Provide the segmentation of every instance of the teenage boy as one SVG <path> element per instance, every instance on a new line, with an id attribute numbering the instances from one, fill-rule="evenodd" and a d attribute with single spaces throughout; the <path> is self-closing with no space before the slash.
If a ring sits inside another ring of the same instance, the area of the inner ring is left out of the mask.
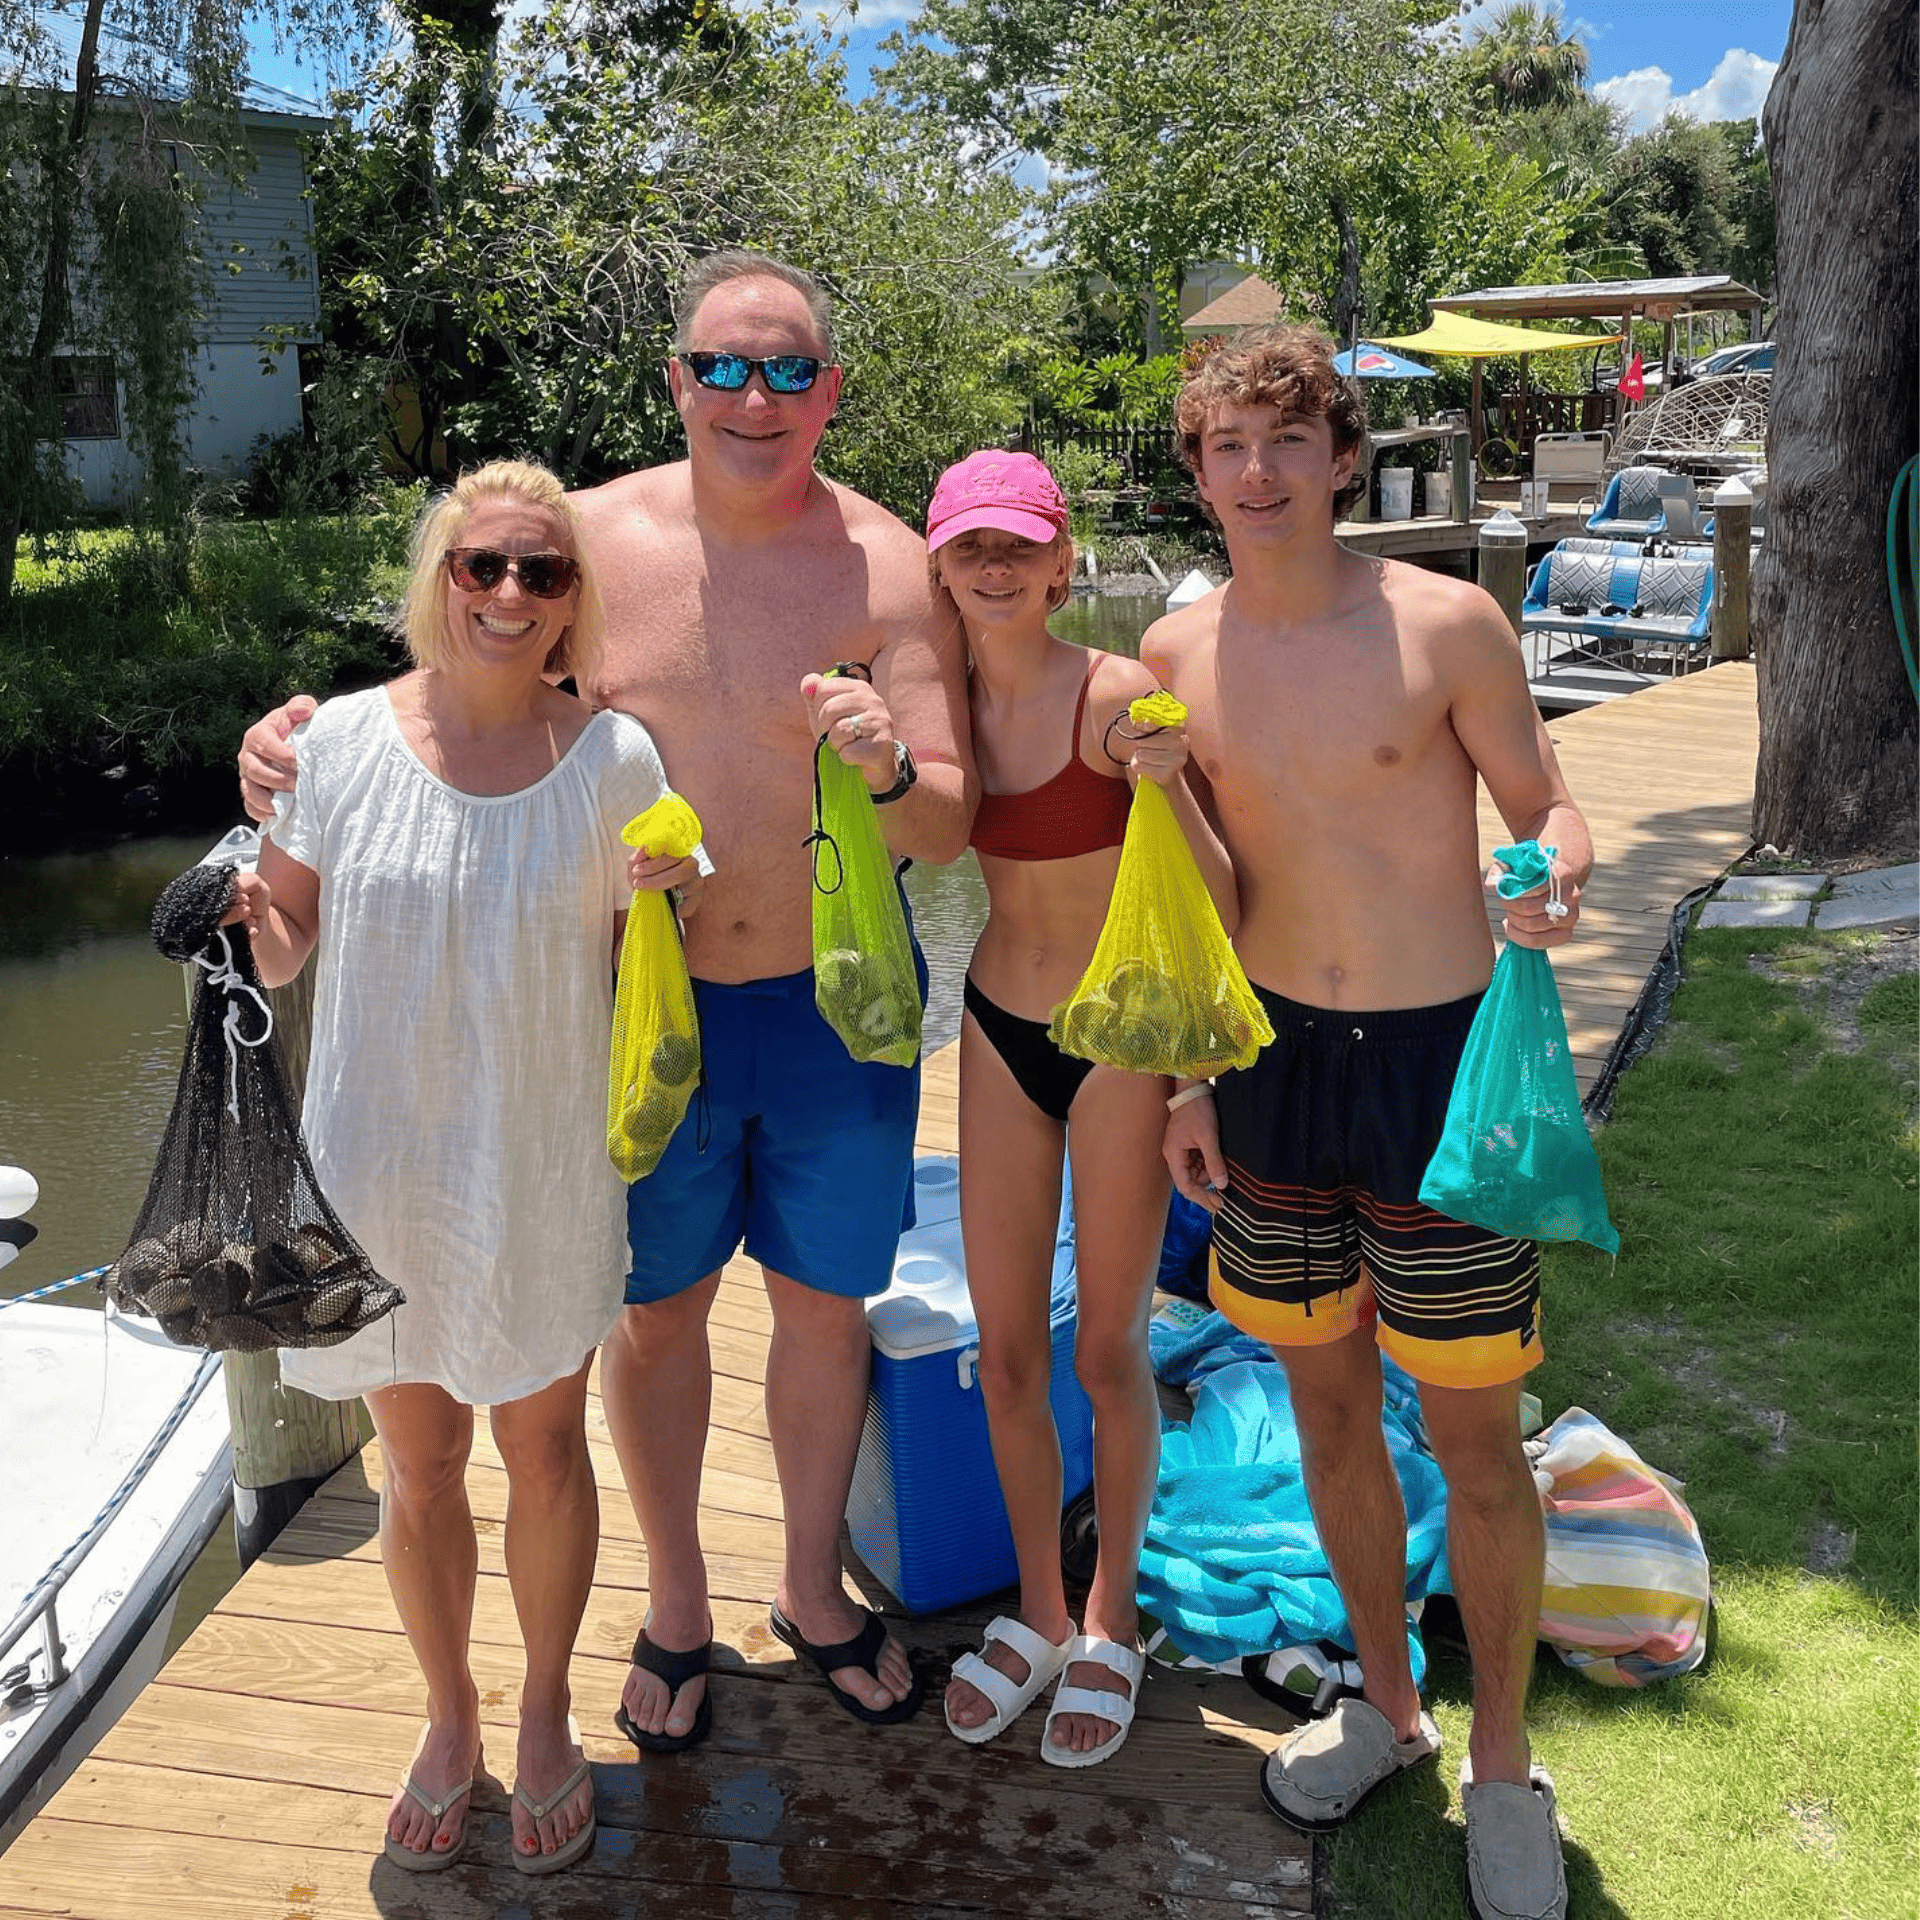
<path id="1" fill-rule="evenodd" d="M 1231 582 L 1149 630 L 1141 658 L 1187 706 L 1191 767 L 1204 776 L 1242 894 L 1236 946 L 1277 1036 L 1249 1070 L 1175 1089 L 1166 1153 L 1179 1189 L 1216 1213 L 1213 1301 L 1238 1325 L 1275 1345 L 1288 1373 L 1309 1499 L 1350 1619 L 1365 1690 L 1291 1736 L 1265 1763 L 1261 1790 L 1277 1814 L 1306 1831 L 1335 1827 L 1376 1787 L 1441 1745 L 1412 1681 L 1404 1629 L 1404 1510 L 1381 1430 L 1382 1348 L 1419 1382 L 1427 1430 L 1449 1489 L 1449 1565 L 1474 1664 L 1473 1725 L 1463 1774 L 1471 1905 L 1480 1920 L 1565 1914 L 1565 1887 L 1551 1781 L 1532 1761 L 1523 1716 L 1543 1579 L 1544 1526 L 1518 1428 L 1520 1381 L 1541 1356 L 1537 1249 L 1443 1218 L 1417 1200 L 1467 1031 L 1493 965 L 1477 845 L 1476 780 L 1483 780 L 1513 835 L 1554 846 L 1558 900 L 1537 894 L 1509 904 L 1506 936 L 1542 948 L 1571 936 L 1591 847 L 1530 697 L 1515 639 L 1493 600 L 1468 583 L 1346 550 L 1332 532 L 1336 509 L 1363 485 L 1364 409 L 1315 330 L 1281 327 L 1241 335 L 1189 368 L 1176 409 L 1183 456 L 1228 546 Z"/>

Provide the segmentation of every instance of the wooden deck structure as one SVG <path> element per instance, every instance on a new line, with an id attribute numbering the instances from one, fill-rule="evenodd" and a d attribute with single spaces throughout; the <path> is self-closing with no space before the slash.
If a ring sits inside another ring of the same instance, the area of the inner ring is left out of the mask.
<path id="1" fill-rule="evenodd" d="M 609 1723 L 631 1637 L 646 1604 L 647 1569 L 596 1397 L 588 1408 L 605 1537 L 573 1673 L 574 1700 L 595 1774 L 600 1834 L 594 1854 L 571 1873 L 531 1881 L 510 1866 L 505 1772 L 513 1753 L 518 1644 L 501 1553 L 505 1476 L 482 1431 L 468 1478 L 482 1554 L 473 1650 L 489 1747 L 468 1859 L 439 1876 L 400 1874 L 378 1851 L 386 1801 L 419 1729 L 421 1683 L 392 1611 L 375 1548 L 378 1448 L 343 1468 L 178 1651 L 159 1678 L 0 1861 L 0 1915 L 68 1915 L 94 1920 L 331 1920 L 490 1915 L 855 1920 L 997 1914 L 1246 1920 L 1312 1911 L 1311 1850 L 1262 1809 L 1256 1762 L 1290 1722 L 1236 1680 L 1151 1673 L 1133 1738 L 1113 1762 L 1077 1773 L 1040 1764 L 1038 1712 L 990 1747 L 962 1748 L 942 1728 L 936 1699 L 908 1726 L 872 1730 L 841 1712 L 765 1628 L 782 1538 L 760 1386 L 769 1326 L 756 1276 L 740 1261 L 727 1271 L 712 1323 L 716 1390 L 703 1513 L 718 1639 L 713 1740 L 689 1755 L 640 1760 Z M 1592 821 L 1601 863 L 1579 938 L 1556 962 L 1583 1081 L 1592 1078 L 1666 936 L 1670 907 L 1744 851 L 1756 744 L 1753 670 L 1731 664 L 1552 724 L 1564 766 Z M 920 1133 L 927 1149 L 951 1149 L 957 1116 L 954 1051 L 929 1061 Z M 992 1603 L 901 1625 L 907 1643 L 940 1658 L 976 1641 Z M 856 1564 L 851 1577 L 873 1603 L 898 1611 Z M 1506 837 L 1488 813 L 1484 845 Z"/>

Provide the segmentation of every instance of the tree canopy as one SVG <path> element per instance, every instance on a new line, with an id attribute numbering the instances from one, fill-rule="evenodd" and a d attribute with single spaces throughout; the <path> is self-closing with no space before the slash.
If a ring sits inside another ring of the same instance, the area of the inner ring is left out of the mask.
<path id="1" fill-rule="evenodd" d="M 823 456 L 836 473 L 879 498 L 917 511 L 938 466 L 1019 418 L 1020 400 L 999 384 L 1006 352 L 1038 318 L 1015 245 L 1021 195 L 1008 181 L 964 165 L 941 131 L 881 100 L 849 102 L 835 43 L 791 11 L 700 12 L 683 33 L 661 32 L 658 14 L 625 15 L 559 0 L 486 53 L 458 46 L 429 20 L 341 104 L 346 111 L 314 162 L 319 232 L 341 383 L 364 404 L 397 387 L 411 390 L 424 417 L 402 452 L 426 472 L 443 434 L 458 452 L 527 449 L 578 481 L 671 456 L 679 440 L 664 381 L 672 288 L 694 257 L 720 246 L 753 246 L 808 266 L 835 295 L 848 390 Z M 501 102 L 483 145 L 467 139 L 468 101 L 485 94 Z"/>
<path id="2" fill-rule="evenodd" d="M 1579 99 L 1589 67 L 1589 52 L 1571 32 L 1562 33 L 1559 12 L 1530 0 L 1513 0 L 1481 35 L 1468 45 L 1460 58 L 1475 95 L 1505 113 L 1567 106 Z"/>

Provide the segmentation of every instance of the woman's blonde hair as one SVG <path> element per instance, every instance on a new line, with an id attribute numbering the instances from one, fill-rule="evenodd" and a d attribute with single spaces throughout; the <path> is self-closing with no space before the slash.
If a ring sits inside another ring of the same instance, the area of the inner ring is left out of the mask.
<path id="1" fill-rule="evenodd" d="M 410 580 L 394 625 L 416 665 L 430 669 L 442 660 L 447 642 L 445 557 L 473 512 L 485 502 L 505 499 L 522 501 L 550 512 L 563 526 L 567 548 L 579 566 L 574 616 L 545 662 L 545 672 L 572 677 L 584 694 L 603 654 L 606 623 L 603 604 L 587 551 L 582 522 L 558 478 L 546 468 L 530 461 L 498 460 L 462 475 L 451 489 L 435 497 L 420 516 L 412 539 Z"/>
<path id="2" fill-rule="evenodd" d="M 1071 598 L 1071 579 L 1076 557 L 1076 550 L 1070 533 L 1062 530 L 1048 545 L 1048 551 L 1065 556 L 1067 577 L 1049 587 L 1047 597 L 1048 611 L 1055 611 Z M 927 555 L 930 588 L 937 603 L 943 593 L 952 605 L 952 597 L 942 580 L 939 565 L 940 549 Z"/>

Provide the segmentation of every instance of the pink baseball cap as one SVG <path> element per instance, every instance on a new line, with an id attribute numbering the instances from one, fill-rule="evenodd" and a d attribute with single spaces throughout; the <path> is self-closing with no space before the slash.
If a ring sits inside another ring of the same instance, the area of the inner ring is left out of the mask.
<path id="1" fill-rule="evenodd" d="M 937 483 L 928 510 L 927 547 L 932 552 L 963 532 L 986 528 L 1008 532 L 1042 543 L 1050 542 L 1069 526 L 1069 509 L 1065 498 L 1045 463 L 1031 454 L 988 449 L 977 452 L 944 471 Z"/>

